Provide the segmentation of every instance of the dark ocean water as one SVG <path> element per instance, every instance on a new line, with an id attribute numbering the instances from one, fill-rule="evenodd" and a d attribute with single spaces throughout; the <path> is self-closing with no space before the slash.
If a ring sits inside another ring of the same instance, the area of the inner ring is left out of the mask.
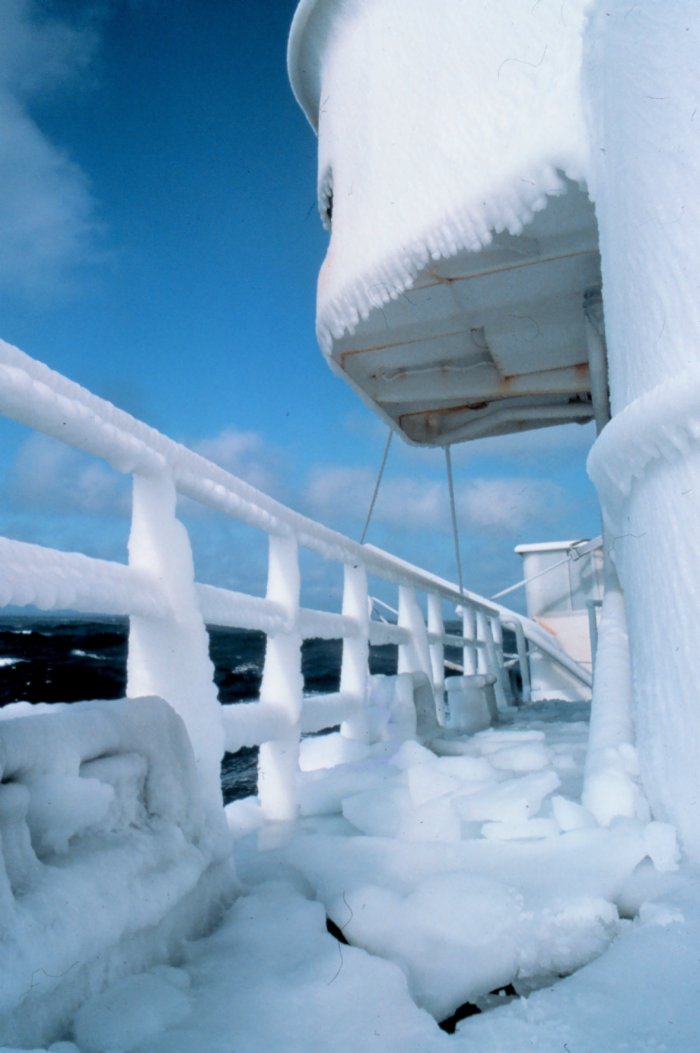
<path id="1" fill-rule="evenodd" d="M 123 697 L 126 689 L 127 623 L 124 619 L 92 621 L 80 620 L 29 619 L 18 617 L 0 621 L 0 706 L 17 701 L 54 703 Z M 257 698 L 260 686 L 265 648 L 265 634 L 240 630 L 210 629 L 210 651 L 221 703 L 230 704 Z M 339 685 L 341 641 L 310 640 L 303 643 L 302 666 L 306 691 L 310 693 L 337 691 Z M 257 783 L 257 749 L 245 749 L 236 754 L 226 754 L 222 766 L 222 786 L 226 802 L 255 792 Z M 396 647 L 371 648 L 370 666 L 372 673 L 394 673 L 396 669 Z"/>

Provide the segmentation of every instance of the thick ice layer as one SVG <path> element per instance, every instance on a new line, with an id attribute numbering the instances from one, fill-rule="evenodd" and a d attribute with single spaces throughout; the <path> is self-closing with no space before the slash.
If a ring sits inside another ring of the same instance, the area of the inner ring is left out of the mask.
<path id="1" fill-rule="evenodd" d="M 552 727 L 537 721 L 537 706 L 526 725 L 486 731 L 462 743 L 462 756 L 439 757 L 409 741 L 387 756 L 385 744 L 366 748 L 363 755 L 329 772 L 321 768 L 303 777 L 302 798 L 306 815 L 341 813 L 346 825 L 320 825 L 312 836 L 299 836 L 270 856 L 301 872 L 350 942 L 402 967 L 413 999 L 438 1019 L 446 1018 L 464 1001 L 477 999 L 498 986 L 572 972 L 599 955 L 621 929 L 616 899 L 627 876 L 650 853 L 661 867 L 674 866 L 673 844 L 666 844 L 663 825 L 619 821 L 609 830 L 601 829 L 586 809 L 557 790 L 579 796 L 587 728 L 582 722 Z M 321 762 L 322 739 L 313 743 L 317 763 Z M 329 749 L 337 755 L 336 736 L 328 736 Z M 552 710 L 541 706 L 543 717 Z"/>
<path id="2" fill-rule="evenodd" d="M 691 876 L 675 873 L 675 843 L 671 827 L 625 819 L 603 829 L 576 800 L 581 788 L 586 725 L 576 719 L 585 707 L 532 706 L 521 724 L 492 729 L 467 741 L 464 756 L 438 757 L 415 742 L 368 745 L 352 741 L 344 757 L 338 734 L 310 740 L 301 788 L 314 787 L 307 800 L 309 815 L 297 824 L 263 824 L 261 810 L 252 799 L 228 807 L 244 888 L 215 933 L 188 946 L 174 968 L 146 967 L 139 976 L 122 979 L 83 1003 L 56 1053 L 222 1053 L 273 1050 L 310 1053 L 429 1053 L 486 1053 L 575 1050 L 583 1042 L 597 1051 L 673 1049 L 675 1053 L 694 1053 L 696 1042 L 697 941 L 700 937 L 700 888 Z M 483 798 L 488 790 L 503 792 L 504 809 L 498 819 L 460 820 L 459 831 L 440 838 L 441 818 L 432 812 L 433 837 L 426 842 L 417 831 L 425 809 Z M 340 814 L 359 792 L 366 794 L 368 813 L 386 809 L 387 790 L 409 832 L 398 840 L 361 832 Z M 468 999 L 499 1008 L 462 1022 L 455 1036 L 445 1035 L 435 1023 Z M 547 988 L 511 1002 L 487 993 L 511 981 L 523 995 L 544 983 Z M 352 945 L 340 944 L 325 930 L 328 913 Z M 522 834 L 510 840 L 491 839 L 489 830 L 509 828 Z M 336 770 L 323 766 L 332 757 L 344 761 Z"/>
<path id="3" fill-rule="evenodd" d="M 598 439 L 589 458 L 589 470 L 599 490 L 611 547 L 625 596 L 632 666 L 634 719 L 642 782 L 655 815 L 671 817 L 696 864 L 700 859 L 700 739 L 697 716 L 697 613 L 700 602 L 700 565 L 696 535 L 700 510 L 699 385 L 697 364 L 700 317 L 697 276 L 700 271 L 700 149 L 697 59 L 700 48 L 700 21 L 694 0 L 652 0 L 636 5 L 617 2 L 594 4 L 583 65 L 592 142 L 589 184 L 599 223 L 613 419 Z"/>
<path id="4" fill-rule="evenodd" d="M 583 2 L 500 0 L 499 4 L 434 0 L 428 9 L 422 0 L 376 0 L 370 5 L 355 1 L 341 5 L 302 4 L 290 42 L 290 70 L 295 90 L 319 132 L 319 195 L 322 212 L 332 212 L 332 239 L 319 281 L 317 327 L 322 348 L 355 326 L 358 320 L 408 288 L 428 261 L 487 246 L 495 231 L 518 233 L 549 195 L 562 191 L 559 169 L 575 180 L 583 175 L 587 155 L 579 83 Z"/>
<path id="5" fill-rule="evenodd" d="M 26 717 L 23 707 L 5 707 L 0 744 L 0 845 L 2 850 L 0 876 L 0 1041 L 30 1042 L 57 1033 L 81 1001 L 124 971 L 135 971 L 174 952 L 185 937 L 203 930 L 234 890 L 227 836 L 219 812 L 204 800 L 183 723 L 162 700 L 148 698 L 114 702 L 83 703 Z"/>

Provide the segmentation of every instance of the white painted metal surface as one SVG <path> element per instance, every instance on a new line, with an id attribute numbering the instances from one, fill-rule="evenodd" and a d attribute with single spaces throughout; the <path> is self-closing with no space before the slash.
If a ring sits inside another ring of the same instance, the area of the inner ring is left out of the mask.
<path id="1" fill-rule="evenodd" d="M 563 541 L 516 546 L 523 560 L 524 579 L 520 584 L 525 590 L 527 612 L 562 648 L 575 661 L 592 672 L 594 657 L 594 640 L 591 631 L 591 603 L 601 603 L 604 590 L 602 537 L 591 542 Z M 541 653 L 530 662 L 531 696 L 534 700 L 550 697 L 553 685 L 558 684 L 560 696 L 573 701 L 581 697 L 579 686 L 553 668 L 545 655 Z"/>
<path id="2" fill-rule="evenodd" d="M 330 360 L 334 369 L 356 389 L 378 414 L 413 443 L 437 445 L 567 422 L 585 423 L 593 417 L 583 301 L 586 293 L 600 285 L 597 233 L 592 205 L 585 193 L 571 185 L 564 196 L 551 198 L 545 210 L 537 214 L 520 238 L 502 232 L 481 252 L 463 252 L 427 265 L 406 293 L 372 311 L 352 332 L 334 340 Z"/>

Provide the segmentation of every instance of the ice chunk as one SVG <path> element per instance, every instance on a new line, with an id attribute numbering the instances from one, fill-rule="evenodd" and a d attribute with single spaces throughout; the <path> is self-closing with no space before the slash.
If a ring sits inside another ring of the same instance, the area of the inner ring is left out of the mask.
<path id="1" fill-rule="evenodd" d="M 408 789 L 394 781 L 390 787 L 385 787 L 380 794 L 373 790 L 368 790 L 346 797 L 342 802 L 342 812 L 346 819 L 359 830 L 372 835 L 390 837 L 396 836 L 401 824 L 409 819 L 412 811 L 412 802 Z"/>
<path id="2" fill-rule="evenodd" d="M 532 744 L 522 745 L 506 746 L 489 754 L 489 761 L 496 769 L 517 772 L 537 771 L 547 767 L 551 760 L 551 754 L 542 744 L 533 742 Z"/>
<path id="3" fill-rule="evenodd" d="M 419 765 L 434 765 L 438 762 L 435 756 L 430 750 L 413 740 L 407 740 L 401 744 L 394 754 L 391 759 L 391 763 L 395 766 L 401 769 L 407 769 Z"/>
<path id="4" fill-rule="evenodd" d="M 567 897 L 564 893 L 562 900 L 522 920 L 519 950 L 519 976 L 524 978 L 547 976 L 562 976 L 572 973 L 601 954 L 619 931 L 620 924 L 616 906 L 604 898 L 595 896 Z"/>
<path id="5" fill-rule="evenodd" d="M 453 802 L 455 809 L 462 819 L 467 821 L 490 820 L 513 823 L 520 823 L 536 815 L 545 797 L 560 785 L 557 775 L 552 771 L 528 775 L 470 794 L 458 796 Z"/>
<path id="6" fill-rule="evenodd" d="M 393 837 L 401 840 L 420 841 L 447 841 L 458 840 L 460 836 L 460 823 L 448 800 L 440 799 L 430 801 L 416 808 L 407 785 L 394 781 L 391 786 L 384 785 L 379 792 L 371 790 L 356 794 L 343 800 L 342 809 L 344 817 L 361 832 L 374 836 Z"/>
<path id="7" fill-rule="evenodd" d="M 357 740 L 346 738 L 338 732 L 308 737 L 300 743 L 299 765 L 302 771 L 309 771 L 332 768 L 337 765 L 359 760 L 367 756 L 369 752 L 368 747 Z"/>
<path id="8" fill-rule="evenodd" d="M 496 777 L 493 769 L 487 760 L 483 758 L 463 755 L 457 756 L 440 757 L 437 762 L 437 769 L 444 774 L 455 777 L 464 783 L 472 783 L 478 785 L 484 783 L 494 782 Z"/>
<path id="9" fill-rule="evenodd" d="M 410 769 L 407 773 L 408 785 L 412 802 L 417 807 L 450 793 L 460 788 L 460 782 L 455 778 L 436 770 L 436 766 L 420 765 Z"/>
<path id="10" fill-rule="evenodd" d="M 497 822 L 485 823 L 482 828 L 482 834 L 485 838 L 493 840 L 521 840 L 545 838 L 557 836 L 561 831 L 555 819 L 541 818 L 536 818 L 518 822 Z"/>
<path id="11" fill-rule="evenodd" d="M 523 902 L 516 893 L 499 882 L 460 873 L 433 876 L 417 886 L 414 892 L 404 897 L 384 888 L 370 886 L 360 887 L 336 906 L 337 915 L 346 918 L 349 909 L 352 915 L 343 928 L 350 941 L 401 965 L 407 975 L 411 992 L 417 1003 L 426 1008 L 438 1019 L 446 1017 L 459 1005 L 471 997 L 509 981 L 517 970 L 517 947 L 514 935 Z"/>
<path id="12" fill-rule="evenodd" d="M 301 780 L 299 787 L 299 805 L 301 814 L 305 816 L 335 814 L 340 812 L 344 798 L 360 792 L 371 794 L 375 792 L 374 788 L 382 784 L 391 777 L 391 772 L 385 766 L 381 767 L 368 762 L 360 765 L 342 765 L 328 772 L 310 772 Z"/>
<path id="13" fill-rule="evenodd" d="M 545 737 L 544 732 L 537 730 L 498 730 L 490 729 L 474 737 L 474 747 L 480 753 L 486 756 L 507 748 L 525 744 L 542 743 Z"/>

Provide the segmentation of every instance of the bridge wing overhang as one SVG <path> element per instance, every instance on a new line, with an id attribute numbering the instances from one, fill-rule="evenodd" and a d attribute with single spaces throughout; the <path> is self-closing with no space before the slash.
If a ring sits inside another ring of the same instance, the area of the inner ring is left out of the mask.
<path id="1" fill-rule="evenodd" d="M 595 210 L 581 185 L 587 165 L 579 79 L 584 0 L 564 5 L 545 0 L 535 6 L 512 0 L 499 3 L 408 0 L 304 0 L 297 10 L 289 47 L 290 76 L 297 97 L 319 135 L 319 207 L 332 235 L 319 280 L 317 328 L 320 344 L 330 363 L 376 412 L 413 443 L 439 444 L 593 417 L 584 303 L 601 285 Z"/>

